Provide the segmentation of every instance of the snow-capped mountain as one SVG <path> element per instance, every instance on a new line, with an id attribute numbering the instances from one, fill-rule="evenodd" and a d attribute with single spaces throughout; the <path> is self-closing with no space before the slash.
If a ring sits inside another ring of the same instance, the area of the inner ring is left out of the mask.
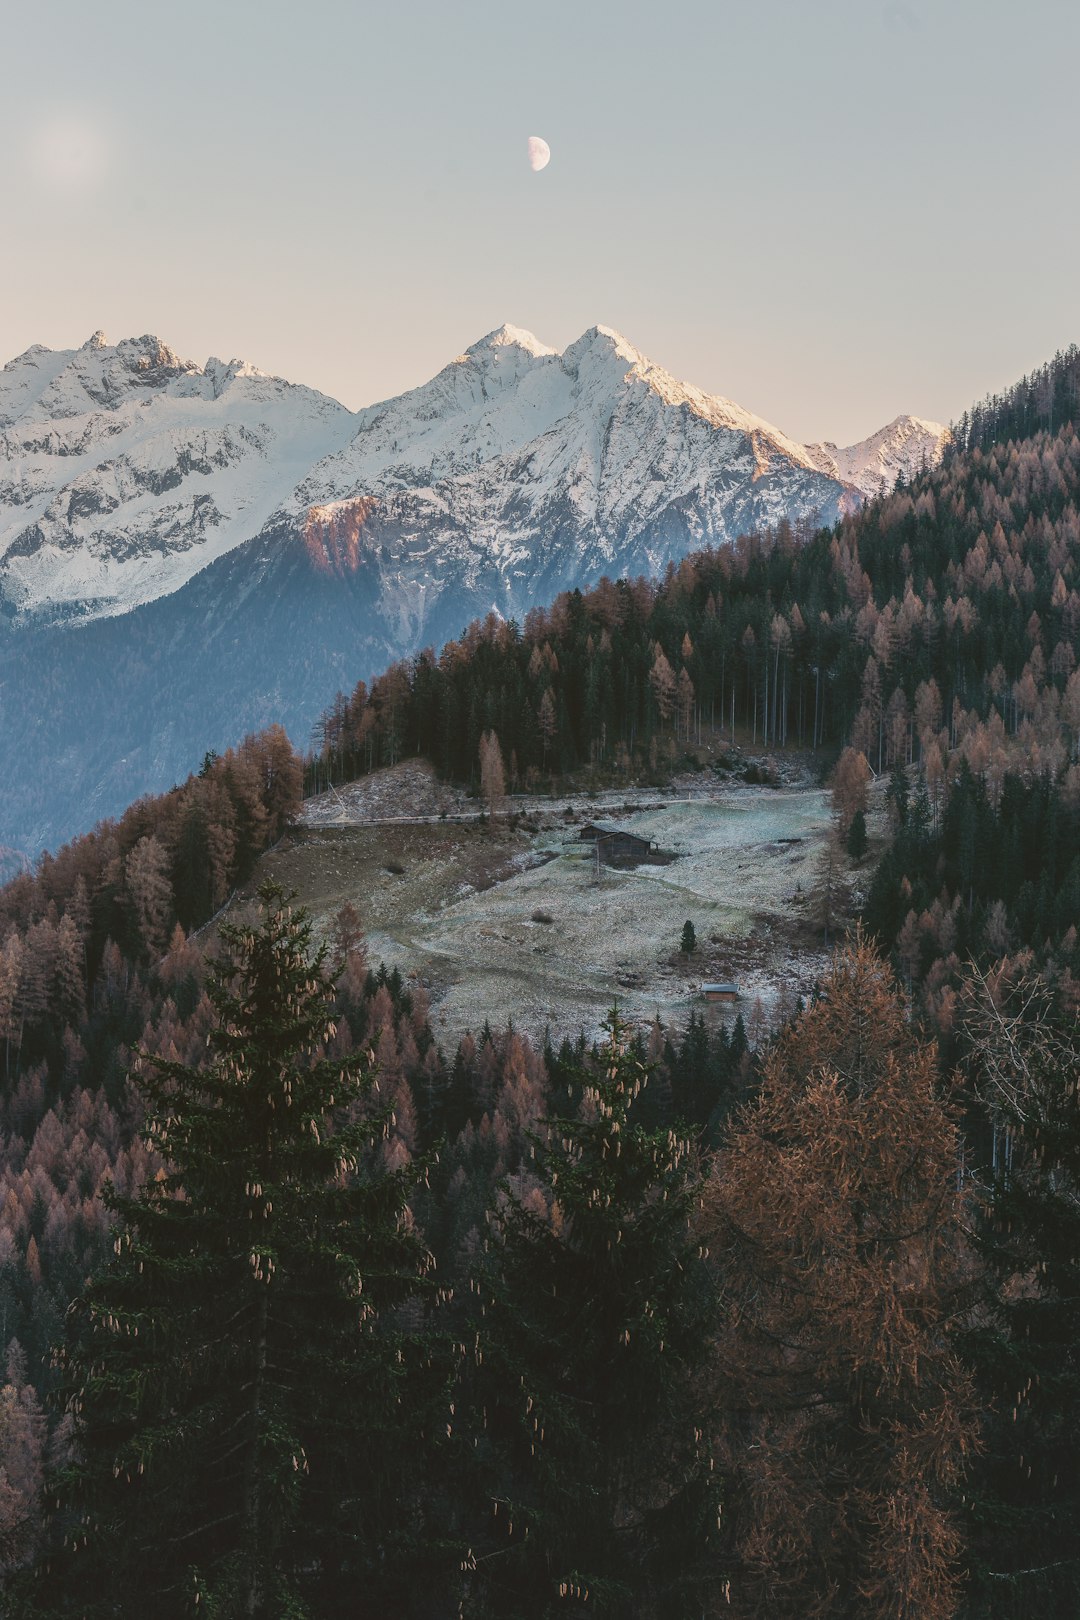
<path id="1" fill-rule="evenodd" d="M 497 571 L 495 596 L 515 610 L 536 571 L 551 575 L 553 535 L 560 535 L 562 583 L 581 583 L 598 569 L 656 568 L 686 548 L 787 516 L 832 519 L 844 505 L 939 457 L 946 430 L 905 416 L 857 446 L 801 445 L 732 402 L 680 383 L 607 327 L 595 327 L 560 355 L 526 332 L 506 325 L 478 342 L 421 388 L 354 414 L 317 392 L 267 376 L 238 361 L 193 365 L 150 336 L 109 346 L 100 332 L 75 352 L 32 348 L 0 371 L 0 590 L 10 612 L 57 618 L 123 612 L 178 589 L 198 570 L 264 530 L 291 523 L 319 555 L 356 567 L 376 533 L 388 600 L 397 601 L 400 628 L 421 636 L 444 574 Z"/>
<path id="2" fill-rule="evenodd" d="M 51 351 L 37 345 L 0 370 L 0 590 L 16 612 L 97 614 L 123 611 L 180 587 L 199 568 L 259 532 L 317 458 L 345 443 L 354 431 L 354 417 L 345 407 L 312 390 L 271 378 L 240 362 L 211 359 L 201 368 L 180 359 L 155 337 L 142 337 L 109 347 L 99 331 L 78 351 Z"/>
<path id="3" fill-rule="evenodd" d="M 820 471 L 809 453 L 770 425 L 728 401 L 683 384 L 644 357 L 616 331 L 598 325 L 559 355 L 527 332 L 506 325 L 480 340 L 421 388 L 359 413 L 357 432 L 347 448 L 318 465 L 297 494 L 300 501 L 344 499 L 358 488 L 382 489 L 430 487 L 469 478 L 486 467 L 485 487 L 525 472 L 542 502 L 567 489 L 584 519 L 618 528 L 642 495 L 648 510 L 635 516 L 639 523 L 707 480 L 711 464 L 729 460 L 731 434 L 753 444 L 759 476 L 775 456 L 806 472 Z"/>
<path id="4" fill-rule="evenodd" d="M 40 848 L 176 778 L 253 727 L 281 718 L 299 744 L 337 686 L 347 687 L 426 645 L 437 645 L 492 608 L 509 617 L 600 577 L 655 572 L 692 550 L 783 519 L 828 522 L 896 475 L 940 456 L 945 430 L 906 416 L 854 447 L 802 446 L 736 404 L 677 381 L 608 327 L 594 327 L 560 354 L 520 329 L 504 327 L 480 340 L 421 387 L 356 413 L 315 392 L 233 362 L 188 363 L 151 336 L 109 346 L 99 333 L 77 351 L 30 350 L 0 371 L 0 768 L 9 787 L 0 810 L 0 842 Z M 55 768 L 47 791 L 19 763 L 43 755 L 42 739 Z"/>
<path id="5" fill-rule="evenodd" d="M 874 497 L 893 489 L 901 475 L 907 481 L 925 467 L 932 467 L 940 461 L 950 433 L 944 426 L 909 415 L 901 415 L 869 437 L 850 447 L 842 448 L 831 442 L 809 445 L 806 450 L 819 470 L 859 490 L 863 496 Z"/>
<path id="6" fill-rule="evenodd" d="M 720 543 L 785 517 L 831 522 L 858 493 L 816 466 L 808 451 L 732 403 L 681 384 L 608 328 L 595 327 L 560 355 L 518 329 L 504 327 L 479 341 L 420 389 L 360 412 L 351 442 L 313 467 L 281 515 L 304 535 L 313 563 L 340 572 L 367 571 L 377 592 L 378 610 L 396 643 L 409 651 L 457 630 L 465 594 L 476 612 L 491 606 L 510 617 L 570 586 L 590 584 L 603 574 L 654 573 L 701 543 Z"/>

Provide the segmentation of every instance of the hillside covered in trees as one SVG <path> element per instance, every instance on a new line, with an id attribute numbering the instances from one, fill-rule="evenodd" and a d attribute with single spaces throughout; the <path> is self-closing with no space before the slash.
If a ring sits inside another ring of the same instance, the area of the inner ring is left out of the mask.
<path id="1" fill-rule="evenodd" d="M 565 771 L 614 785 L 700 761 L 695 744 L 705 735 L 720 749 L 734 739 L 758 753 L 791 748 L 814 752 L 823 770 L 847 745 L 863 756 L 874 774 L 888 774 L 896 840 L 878 876 L 867 919 L 910 987 L 925 983 L 949 1014 L 964 954 L 992 958 L 1022 947 L 1048 963 L 1070 1008 L 1080 970 L 1076 931 L 1080 907 L 1080 439 L 1072 422 L 1079 362 L 1073 350 L 994 405 L 991 420 L 1009 425 L 1035 395 L 1052 394 L 1063 424 L 1055 431 L 953 453 L 944 464 L 825 532 L 803 535 L 786 528 L 688 558 L 661 581 L 602 582 L 593 593 L 565 595 L 518 626 L 489 618 L 443 649 L 338 698 L 322 718 L 306 777 L 310 787 L 341 782 L 414 751 L 429 755 L 445 775 L 485 789 L 482 766 L 498 743 L 498 779 L 514 791 L 545 785 Z"/>
<path id="2" fill-rule="evenodd" d="M 1080 978 L 1080 440 L 1070 419 L 1075 353 L 1049 369 L 1054 416 L 1009 439 L 1032 383 L 992 407 L 942 465 L 823 533 L 782 530 L 690 558 L 660 582 L 605 582 L 510 625 L 493 619 L 330 705 L 306 766 L 275 728 L 55 854 L 1 890 L 0 1318 L 7 1370 L 0 1394 L 0 1581 L 11 1613 L 123 1615 L 138 1580 L 159 1614 L 759 1616 L 995 1620 L 1077 1613 L 1080 1424 L 1075 1211 L 1080 1192 L 1076 1016 Z M 797 748 L 829 768 L 844 749 L 838 801 L 851 847 L 845 772 L 887 774 L 892 839 L 870 883 L 862 937 L 844 948 L 812 1003 L 752 1052 L 743 1029 L 612 1029 L 604 1046 L 533 1043 L 516 1029 L 485 1029 L 442 1052 L 422 992 L 366 958 L 362 915 L 343 905 L 321 956 L 289 898 L 267 890 L 230 931 L 211 921 L 298 812 L 302 792 L 419 753 L 490 796 L 496 748 L 507 786 L 658 777 L 732 735 L 757 755 Z"/>
<path id="3" fill-rule="evenodd" d="M 565 594 L 518 625 L 493 618 L 469 628 L 461 638 L 337 699 L 321 719 L 308 781 L 313 786 L 335 783 L 419 751 L 450 778 L 476 779 L 481 736 L 497 735 L 510 787 L 538 785 L 557 772 L 584 767 L 612 777 L 667 764 L 704 729 L 733 731 L 759 749 L 795 747 L 835 751 L 852 742 L 878 771 L 915 763 L 925 774 L 933 808 L 940 810 L 946 770 L 956 771 L 961 758 L 998 787 L 1008 769 L 1055 774 L 1074 757 L 1080 724 L 1078 526 L 1080 439 L 1070 421 L 1057 431 L 960 455 L 842 522 L 834 532 L 798 532 L 787 526 L 689 557 L 661 581 L 603 581 L 593 592 Z"/>

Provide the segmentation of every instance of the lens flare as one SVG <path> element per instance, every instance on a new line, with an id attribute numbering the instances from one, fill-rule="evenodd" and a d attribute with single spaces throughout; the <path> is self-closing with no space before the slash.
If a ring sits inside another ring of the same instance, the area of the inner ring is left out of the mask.
<path id="1" fill-rule="evenodd" d="M 37 130 L 32 147 L 34 167 L 40 179 L 59 188 L 82 187 L 93 184 L 102 179 L 108 166 L 108 144 L 101 130 L 90 119 L 65 114 L 47 120 Z"/>

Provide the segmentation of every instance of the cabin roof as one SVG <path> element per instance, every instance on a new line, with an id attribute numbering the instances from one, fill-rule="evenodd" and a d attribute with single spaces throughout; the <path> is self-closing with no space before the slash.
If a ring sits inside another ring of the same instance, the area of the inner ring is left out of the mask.
<path id="1" fill-rule="evenodd" d="M 622 826 L 598 822 L 590 822 L 581 827 L 579 836 L 584 838 L 587 834 L 594 833 L 603 837 L 624 837 L 649 846 L 653 840 L 647 836 Z"/>
<path id="2" fill-rule="evenodd" d="M 739 994 L 738 985 L 733 982 L 712 982 L 702 984 L 701 989 L 702 993 L 722 993 Z"/>

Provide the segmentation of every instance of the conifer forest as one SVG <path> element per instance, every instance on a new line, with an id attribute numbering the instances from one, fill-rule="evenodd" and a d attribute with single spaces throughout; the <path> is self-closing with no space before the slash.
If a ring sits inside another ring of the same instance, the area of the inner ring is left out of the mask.
<path id="1" fill-rule="evenodd" d="M 957 422 L 945 459 L 824 528 L 787 522 L 687 556 L 658 579 L 604 579 L 508 621 L 491 614 L 448 642 L 335 695 L 301 751 L 274 725 L 15 875 L 0 895 L 0 1609 L 12 1618 L 377 1620 L 1076 1620 L 1080 1602 L 1080 362 L 1075 348 Z M 834 861 L 867 872 L 859 914 L 832 921 L 831 962 L 812 993 L 767 1031 L 734 1019 L 631 1026 L 613 1005 L 603 1031 L 565 1039 L 488 1024 L 450 1043 L 437 1034 L 426 989 L 368 952 L 362 907 L 342 902 L 328 933 L 262 867 L 309 799 L 419 755 L 493 816 L 560 786 L 664 784 L 676 769 L 770 772 L 796 755 L 831 789 Z M 867 846 L 871 784 L 888 834 Z"/>

